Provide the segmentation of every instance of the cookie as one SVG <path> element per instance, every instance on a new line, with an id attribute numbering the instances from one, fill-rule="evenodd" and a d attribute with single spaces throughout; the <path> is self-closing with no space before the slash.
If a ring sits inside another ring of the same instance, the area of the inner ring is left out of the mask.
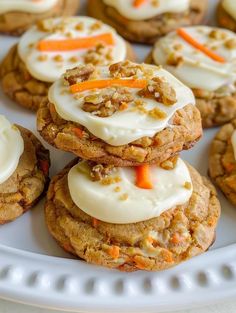
<path id="1" fill-rule="evenodd" d="M 221 0 L 219 3 L 217 10 L 217 18 L 219 25 L 223 27 L 231 30 L 235 32 L 236 32 L 236 8 L 235 1 L 233 0 Z"/>
<path id="2" fill-rule="evenodd" d="M 18 45 L 13 46 L 6 56 L 1 65 L 0 70 L 0 77 L 3 89 L 6 94 L 20 105 L 29 109 L 37 110 L 41 102 L 47 95 L 49 86 L 64 73 L 67 68 L 72 68 L 79 64 L 92 64 L 97 65 L 106 64 L 127 59 L 135 60 L 134 53 L 130 45 L 123 40 L 112 28 L 94 19 L 87 17 L 69 17 L 71 18 L 51 19 L 45 20 L 34 26 L 23 35 Z M 75 43 L 73 39 L 78 39 Z M 62 45 L 59 48 L 58 44 Z M 85 39 L 80 37 L 86 37 Z"/>
<path id="3" fill-rule="evenodd" d="M 65 75 L 55 82 L 49 91 L 49 98 L 42 103 L 37 114 L 37 128 L 42 137 L 50 144 L 61 150 L 69 151 L 85 159 L 92 160 L 99 163 L 107 163 L 119 166 L 132 166 L 144 163 L 155 163 L 160 164 L 182 150 L 191 148 L 200 138 L 202 134 L 201 120 L 199 111 L 194 105 L 195 100 L 191 90 L 166 71 L 161 68 L 144 64 L 139 64 L 126 61 L 103 67 L 83 66 L 67 71 Z"/>
<path id="4" fill-rule="evenodd" d="M 156 39 L 174 30 L 179 27 L 186 25 L 192 25 L 199 24 L 202 20 L 207 9 L 208 0 L 192 0 L 188 1 L 182 0 L 177 4 L 175 0 L 144 1 L 126 0 L 88 0 L 88 11 L 89 15 L 99 19 L 112 26 L 125 38 L 131 41 L 150 44 L 154 43 Z"/>
<path id="5" fill-rule="evenodd" d="M 209 174 L 212 179 L 225 195 L 232 203 L 232 204 L 236 205 L 236 185 L 235 181 L 236 173 L 236 121 L 235 119 L 222 127 L 216 135 L 212 142 L 210 151 L 209 160 Z"/>
<path id="6" fill-rule="evenodd" d="M 48 174 L 50 162 L 49 157 L 49 152 L 45 149 L 37 138 L 28 130 L 20 126 L 13 126 L 0 114 L 0 149 L 1 153 L 0 158 L 0 224 L 12 221 L 34 206 L 39 200 L 47 187 L 49 179 Z"/>
<path id="7" fill-rule="evenodd" d="M 176 31 L 171 33 L 157 41 L 151 53 L 146 60 L 148 63 L 161 65 L 166 69 L 191 88 L 196 98 L 196 106 L 201 112 L 203 127 L 207 128 L 210 127 L 224 124 L 236 117 L 236 92 L 235 69 L 236 36 L 232 31 L 206 26 L 194 26 L 196 27 L 181 28 Z"/>
<path id="8" fill-rule="evenodd" d="M 220 215 L 220 205 L 214 188 L 206 178 L 202 178 L 197 171 L 190 166 L 186 166 L 183 161 L 179 159 L 175 169 L 171 171 L 157 168 L 154 164 L 151 172 L 155 190 L 155 199 L 156 211 L 150 209 L 150 202 L 143 208 L 145 197 L 154 190 L 143 190 L 133 185 L 132 178 L 134 168 L 113 169 L 89 163 L 76 159 L 52 179 L 47 196 L 45 208 L 46 222 L 50 232 L 63 249 L 90 263 L 129 272 L 139 270 L 158 271 L 167 269 L 206 251 L 214 241 L 216 225 Z M 118 219 L 120 223 L 115 223 L 99 220 L 85 212 L 87 208 L 90 213 L 100 216 L 106 220 L 114 220 Z M 175 205 L 176 199 L 172 202 L 172 207 L 168 209 L 173 192 L 178 194 L 180 204 Z M 172 181 L 170 193 L 166 193 L 167 188 L 167 179 Z M 162 188 L 163 197 L 158 194 L 158 188 Z M 99 193 L 98 201 L 93 202 L 93 198 Z M 122 174 L 120 180 L 114 179 L 118 174 Z M 155 182 L 155 174 L 159 174 L 159 180 Z M 73 189 L 83 188 L 75 194 Z M 149 219 L 149 215 L 157 214 L 157 216 Z M 186 178 L 190 180 L 182 186 Z M 80 203 L 80 207 L 75 203 L 74 199 Z M 90 169 L 90 176 L 87 172 L 86 168 Z M 109 171 L 113 171 L 112 180 Z M 106 204 L 102 206 L 102 201 L 106 201 Z M 165 211 L 161 211 L 166 203 Z M 113 204 L 111 212 L 109 205 Z M 141 220 L 137 222 L 129 222 L 129 221 Z M 79 197 L 82 193 L 84 197 Z"/>
<path id="9" fill-rule="evenodd" d="M 0 7 L 0 33 L 8 34 L 13 35 L 20 35 L 36 23 L 44 19 L 52 17 L 63 16 L 68 16 L 76 14 L 78 10 L 80 1 L 78 0 L 47 0 L 39 1 L 17 0 L 13 1 L 5 0 L 1 0 Z"/>

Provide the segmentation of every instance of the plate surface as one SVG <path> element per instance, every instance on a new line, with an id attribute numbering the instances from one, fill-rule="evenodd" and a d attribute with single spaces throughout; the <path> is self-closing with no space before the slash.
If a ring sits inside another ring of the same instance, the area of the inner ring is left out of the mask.
<path id="1" fill-rule="evenodd" d="M 128 274 L 106 269 L 75 260 L 58 247 L 47 231 L 44 220 L 43 207 L 43 200 L 32 210 L 14 222 L 0 227 L 0 297 L 20 302 L 46 307 L 78 312 L 103 312 L 107 311 L 142 312 L 161 312 L 207 304 L 236 296 L 236 211 L 223 196 L 219 193 L 220 200 L 222 205 L 222 216 L 217 231 L 217 239 L 213 247 L 207 253 L 177 267 L 161 273 L 155 273 L 139 272 Z M 30 129 L 38 136 L 35 126 L 35 115 L 31 112 L 21 108 L 6 98 L 0 90 L 0 114 L 4 114 L 13 122 L 21 124 Z M 207 175 L 208 149 L 209 145 L 217 129 L 205 131 L 203 139 L 190 151 L 182 153 L 182 157 L 196 167 L 202 175 Z M 52 161 L 51 176 L 58 172 L 74 156 L 52 148 L 45 144 L 50 149 Z M 0 59 L 10 48 L 18 39 L 0 36 Z M 135 49 L 141 62 L 148 53 L 150 47 L 135 45 Z M 206 23 L 214 24 L 213 14 L 217 1 L 212 0 Z"/>

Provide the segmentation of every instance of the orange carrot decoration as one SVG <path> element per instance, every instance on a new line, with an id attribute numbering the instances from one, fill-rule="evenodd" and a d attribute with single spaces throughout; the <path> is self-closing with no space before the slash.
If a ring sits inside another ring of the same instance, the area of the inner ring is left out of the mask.
<path id="1" fill-rule="evenodd" d="M 99 89 L 106 88 L 112 86 L 121 86 L 125 87 L 141 89 L 146 87 L 147 83 L 147 81 L 143 79 L 109 79 L 105 80 L 96 80 L 86 81 L 69 86 L 72 93 L 82 92 L 88 90 L 95 89 Z"/>
<path id="2" fill-rule="evenodd" d="M 113 246 L 109 248 L 108 253 L 113 259 L 118 259 L 120 254 L 120 248 L 117 246 Z"/>
<path id="3" fill-rule="evenodd" d="M 180 29 L 177 29 L 177 34 L 181 37 L 187 42 L 194 47 L 199 50 L 206 55 L 211 58 L 215 61 L 221 63 L 226 63 L 226 60 L 221 56 L 217 54 L 200 43 L 198 42 L 182 28 L 178 28 Z"/>
<path id="4" fill-rule="evenodd" d="M 153 185 L 151 181 L 150 174 L 150 166 L 147 164 L 146 164 L 136 167 L 136 186 L 143 189 L 152 189 L 153 187 Z"/>
<path id="5" fill-rule="evenodd" d="M 92 224 L 94 228 L 98 228 L 97 227 L 99 224 L 99 220 L 98 220 L 95 218 L 92 219 Z"/>
<path id="6" fill-rule="evenodd" d="M 73 130 L 75 135 L 79 138 L 82 139 L 83 138 L 84 132 L 79 128 L 74 128 Z"/>
<path id="7" fill-rule="evenodd" d="M 60 40 L 43 40 L 38 43 L 38 49 L 41 51 L 46 51 L 50 52 L 57 51 L 70 51 L 80 49 L 87 49 L 95 46 L 100 43 L 103 43 L 109 45 L 114 45 L 114 39 L 112 34 L 110 33 L 105 33 L 98 35 L 89 37 L 81 38 L 70 39 Z"/>
<path id="8" fill-rule="evenodd" d="M 134 0 L 133 5 L 135 8 L 138 8 L 144 4 L 147 0 Z"/>

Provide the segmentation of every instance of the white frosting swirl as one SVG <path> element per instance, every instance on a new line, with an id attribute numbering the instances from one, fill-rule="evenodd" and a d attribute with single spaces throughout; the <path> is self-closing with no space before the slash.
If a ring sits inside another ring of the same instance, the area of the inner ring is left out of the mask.
<path id="1" fill-rule="evenodd" d="M 104 185 L 99 181 L 92 181 L 89 175 L 89 168 L 87 162 L 83 161 L 74 166 L 70 171 L 68 175 L 68 183 L 70 194 L 74 203 L 82 210 L 89 215 L 95 218 L 109 223 L 124 224 L 144 221 L 159 216 L 164 212 L 178 205 L 185 204 L 190 198 L 192 194 L 192 187 L 188 189 L 184 187 L 186 182 L 192 183 L 189 171 L 183 160 L 179 159 L 176 166 L 173 170 L 165 170 L 155 165 L 150 166 L 151 179 L 153 184 L 153 189 L 141 189 L 135 185 L 136 175 L 134 167 L 125 167 L 119 168 L 108 177 L 120 177 L 120 182 L 115 183 L 108 185 Z M 124 194 L 127 196 L 122 200 Z"/>
<path id="2" fill-rule="evenodd" d="M 222 5 L 225 11 L 232 17 L 236 20 L 236 1 L 234 0 L 223 0 L 222 3 Z"/>
<path id="3" fill-rule="evenodd" d="M 235 83 L 236 79 L 236 48 L 228 48 L 226 44 L 230 40 L 236 40 L 236 35 L 232 32 L 224 29 L 214 28 L 206 26 L 186 27 L 185 31 L 201 44 L 206 46 L 217 54 L 223 57 L 227 61 L 224 63 L 219 63 L 208 56 L 188 43 L 177 34 L 177 32 L 173 32 L 162 38 L 157 42 L 153 50 L 152 56 L 156 64 L 160 64 L 191 88 L 197 88 L 210 91 L 215 91 L 220 88 L 225 86 L 229 86 Z M 182 59 L 177 66 L 169 65 L 169 58 L 174 55 Z M 225 38 L 216 39 L 212 36 L 208 36 L 213 30 L 222 32 Z"/>
<path id="4" fill-rule="evenodd" d="M 195 100 L 192 91 L 184 85 L 168 72 L 155 66 L 149 65 L 141 65 L 147 70 L 149 69 L 153 71 L 153 76 L 163 78 L 172 86 L 176 93 L 177 102 L 173 105 L 167 106 L 153 99 L 145 98 L 146 109 L 150 110 L 157 108 L 165 113 L 166 117 L 162 119 L 156 119 L 151 117 L 147 114 L 142 114 L 138 111 L 134 111 L 135 105 L 134 103 L 129 104 L 129 108 L 127 110 L 115 112 L 112 116 L 106 117 L 100 117 L 84 111 L 82 108 L 85 96 L 95 94 L 99 94 L 99 90 L 91 90 L 83 92 L 80 97 L 73 96 L 64 85 L 64 82 L 62 78 L 55 82 L 51 87 L 49 91 L 49 101 L 54 104 L 57 112 L 63 119 L 76 122 L 85 127 L 93 134 L 107 143 L 114 146 L 124 145 L 141 138 L 147 136 L 151 137 L 168 126 L 170 120 L 176 111 L 189 104 L 195 104 Z M 108 66 L 104 67 L 100 67 L 99 70 L 100 75 L 99 79 L 111 78 Z M 127 89 L 134 94 L 136 100 L 144 100 L 137 93 L 137 89 Z M 143 77 L 144 73 L 141 71 L 139 78 Z"/>
<path id="5" fill-rule="evenodd" d="M 58 40 L 80 38 L 96 36 L 102 34 L 108 33 L 112 34 L 114 41 L 114 45 L 109 47 L 111 50 L 111 59 L 107 60 L 104 64 L 125 60 L 127 51 L 125 41 L 118 35 L 114 29 L 107 25 L 102 23 L 95 19 L 88 17 L 70 17 L 66 18 L 57 18 L 44 21 L 45 24 L 49 24 L 50 26 L 48 31 L 43 31 L 35 25 L 22 36 L 18 45 L 18 52 L 32 76 L 42 81 L 49 82 L 53 82 L 59 78 L 68 68 L 72 68 L 84 62 L 84 56 L 88 50 L 93 48 L 85 49 L 80 49 L 69 51 L 40 51 L 38 48 L 39 41 L 44 40 Z M 77 27 L 79 25 L 82 27 Z"/>
<path id="6" fill-rule="evenodd" d="M 14 126 L 2 115 L 0 115 L 0 184 L 4 182 L 13 174 L 17 167 L 19 162 L 20 157 L 24 150 L 24 142 L 22 137 L 18 129 Z"/>
<path id="7" fill-rule="evenodd" d="M 58 1 L 58 0 L 8 0 L 1 0 L 0 3 L 0 14 L 2 14 L 13 11 L 17 11 L 31 13 L 42 13 L 47 11 L 54 7 Z"/>
<path id="8" fill-rule="evenodd" d="M 129 19 L 134 20 L 142 20 L 149 19 L 155 16 L 165 13 L 177 13 L 189 10 L 190 0 L 160 0 L 156 1 L 147 0 L 144 4 L 137 8 L 133 6 L 134 0 L 103 0 L 105 4 L 116 9 L 121 15 Z"/>

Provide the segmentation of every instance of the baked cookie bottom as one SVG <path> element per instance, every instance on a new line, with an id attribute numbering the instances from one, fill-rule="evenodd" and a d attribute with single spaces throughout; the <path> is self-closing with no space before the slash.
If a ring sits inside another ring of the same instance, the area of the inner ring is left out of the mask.
<path id="1" fill-rule="evenodd" d="M 231 137 L 233 132 L 236 128 L 236 119 L 227 124 L 222 127 L 216 135 L 211 145 L 210 153 L 209 158 L 209 174 L 212 179 L 230 201 L 236 206 L 236 163 L 234 155 L 233 148 L 231 141 Z"/>
<path id="2" fill-rule="evenodd" d="M 51 86 L 51 83 L 44 82 L 34 78 L 31 75 L 27 69 L 24 62 L 20 58 L 17 49 L 17 45 L 14 45 L 5 57 L 0 67 L 0 78 L 3 90 L 5 94 L 9 96 L 12 100 L 16 102 L 20 105 L 28 109 L 34 110 L 34 111 L 38 109 L 40 104 L 47 96 L 49 87 Z M 131 61 L 135 61 L 136 57 L 131 45 L 127 43 L 127 59 Z M 71 66 L 73 69 L 73 64 Z"/>
<path id="3" fill-rule="evenodd" d="M 121 146 L 111 146 L 93 135 L 84 127 L 76 123 L 67 121 L 61 118 L 57 113 L 54 105 L 47 100 L 42 102 L 37 114 L 37 128 L 42 137 L 50 144 L 58 149 L 71 152 L 80 157 L 100 163 L 112 164 L 118 166 L 134 166 L 146 163 L 155 163 L 159 164 L 165 161 L 184 149 L 189 149 L 201 138 L 202 134 L 201 118 L 198 109 L 192 105 L 188 105 L 176 112 L 172 119 L 172 127 L 169 127 L 159 132 L 153 137 L 144 137 L 129 144 Z M 79 127 L 81 136 L 78 136 L 76 131 Z"/>
<path id="4" fill-rule="evenodd" d="M 236 20 L 230 15 L 225 10 L 222 5 L 222 1 L 221 1 L 218 6 L 217 11 L 217 18 L 219 25 L 223 27 L 233 31 L 236 32 Z"/>
<path id="5" fill-rule="evenodd" d="M 68 16 L 76 14 L 78 10 L 80 2 L 79 0 L 58 0 L 58 3 L 51 9 L 49 11 L 37 14 L 21 12 L 9 12 L 0 15 L 0 33 L 2 33 L 19 36 L 35 23 L 44 19 L 53 17 L 62 16 Z"/>
<path id="6" fill-rule="evenodd" d="M 206 178 L 202 178 L 196 170 L 189 166 L 193 184 L 193 193 L 188 203 L 174 208 L 165 212 L 160 216 L 147 221 L 131 224 L 112 224 L 96 220 L 82 211 L 72 201 L 68 187 L 67 175 L 71 167 L 79 161 L 75 158 L 68 166 L 52 179 L 49 188 L 45 208 L 46 222 L 50 232 L 62 248 L 67 251 L 90 263 L 129 272 L 139 270 L 158 271 L 170 268 L 197 255 L 202 253 L 208 249 L 214 241 L 215 235 L 215 230 L 220 214 L 220 204 L 216 196 L 216 192 L 214 188 Z M 111 252 L 114 246 L 119 247 L 119 257 L 115 259 Z M 150 232 L 154 232 L 159 241 L 148 242 Z"/>
<path id="7" fill-rule="evenodd" d="M 236 93 L 222 97 L 218 97 L 214 92 L 210 92 L 202 90 L 193 90 L 196 100 L 196 106 L 201 113 L 202 123 L 203 128 L 208 128 L 222 125 L 230 121 L 236 117 Z M 155 60 L 154 62 L 151 51 L 146 58 L 144 63 L 152 64 L 156 65 Z"/>
<path id="8" fill-rule="evenodd" d="M 24 151 L 21 157 L 17 168 L 11 177 L 6 181 L 0 185 L 0 224 L 3 224 L 12 221 L 34 206 L 43 194 L 47 187 L 49 181 L 48 174 L 48 170 L 50 163 L 48 150 L 45 149 L 37 138 L 28 130 L 20 126 L 17 126 L 20 131 L 24 141 Z"/>
<path id="9" fill-rule="evenodd" d="M 104 4 L 103 0 L 88 0 L 88 14 L 91 16 L 99 19 L 115 28 L 122 36 L 128 40 L 141 43 L 145 43 L 150 44 L 154 43 L 156 39 L 182 26 L 192 25 L 199 24 L 202 20 L 204 16 L 207 9 L 208 0 L 190 0 L 191 4 L 190 13 L 173 14 L 169 13 L 158 16 L 151 19 L 138 21 L 128 19 L 123 16 L 115 9 Z"/>

